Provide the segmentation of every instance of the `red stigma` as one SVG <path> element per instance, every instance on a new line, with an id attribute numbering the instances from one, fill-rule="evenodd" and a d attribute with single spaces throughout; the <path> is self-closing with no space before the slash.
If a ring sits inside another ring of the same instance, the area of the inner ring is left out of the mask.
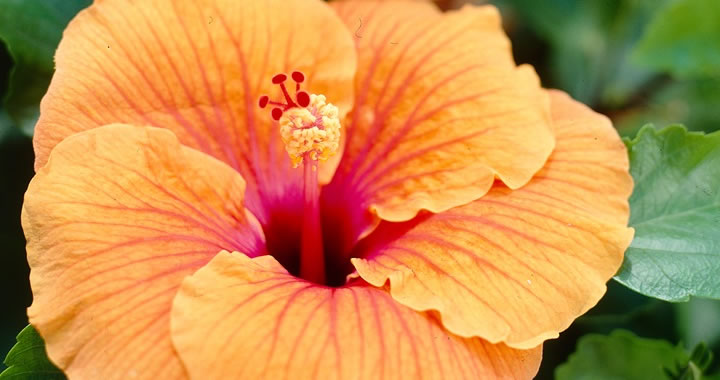
<path id="1" fill-rule="evenodd" d="M 280 73 L 273 76 L 272 81 L 273 84 L 280 84 L 286 81 L 287 77 L 285 74 L 281 73 Z"/>
<path id="2" fill-rule="evenodd" d="M 294 71 L 291 75 L 292 79 L 296 82 L 298 83 L 302 83 L 304 81 L 305 77 L 303 73 L 298 71 Z"/>
<path id="3" fill-rule="evenodd" d="M 310 103 L 310 98 L 309 94 L 305 91 L 299 91 L 296 96 L 298 104 L 302 107 L 307 107 Z"/>
<path id="4" fill-rule="evenodd" d="M 285 84 L 288 78 L 287 74 L 279 73 L 273 76 L 271 80 L 274 85 L 279 85 L 283 95 L 285 103 L 271 100 L 267 95 L 263 95 L 259 98 L 258 105 L 260 108 L 264 108 L 269 104 L 276 106 L 271 112 L 272 118 L 277 121 L 281 118 L 284 112 L 291 108 L 298 107 L 307 107 L 310 103 L 310 95 L 305 91 L 300 91 L 300 84 L 305 81 L 305 75 L 299 71 L 294 71 L 291 75 L 292 80 L 296 82 L 295 99 L 289 93 Z"/>
<path id="5" fill-rule="evenodd" d="M 261 108 L 265 108 L 269 101 L 269 97 L 265 95 L 264 95 L 260 97 L 259 102 L 259 107 Z"/>

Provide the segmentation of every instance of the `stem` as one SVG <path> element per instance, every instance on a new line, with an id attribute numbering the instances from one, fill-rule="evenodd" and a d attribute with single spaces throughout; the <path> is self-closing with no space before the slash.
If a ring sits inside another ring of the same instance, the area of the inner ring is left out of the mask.
<path id="1" fill-rule="evenodd" d="M 303 159 L 304 181 L 304 203 L 301 238 L 300 267 L 300 274 L 303 279 L 320 284 L 325 284 L 325 267 L 322 237 L 322 233 L 320 221 L 319 195 L 318 176 L 318 162 L 311 159 L 307 153 Z"/>

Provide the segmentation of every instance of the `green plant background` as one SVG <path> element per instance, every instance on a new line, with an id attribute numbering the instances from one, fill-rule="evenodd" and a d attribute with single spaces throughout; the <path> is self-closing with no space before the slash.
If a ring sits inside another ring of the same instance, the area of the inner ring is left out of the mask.
<path id="1" fill-rule="evenodd" d="M 561 88 L 611 118 L 621 135 L 633 138 L 643 125 L 653 123 L 657 128 L 681 122 L 691 130 L 709 132 L 720 129 L 720 1 L 711 0 L 497 0 L 491 2 L 500 8 L 518 62 L 532 64 L 540 74 L 545 87 Z M 52 52 L 64 25 L 77 10 L 89 4 L 91 0 L 0 0 L 0 96 L 5 100 L 0 106 L 0 245 L 0 289 L 2 293 L 0 319 L 0 358 L 15 344 L 16 336 L 27 324 L 25 309 L 31 301 L 20 216 L 23 193 L 33 173 L 32 128 L 40 97 L 52 73 Z M 546 343 L 543 362 L 538 379 L 565 378 L 580 369 L 594 379 L 607 378 L 610 369 L 597 367 L 596 377 L 592 367 L 576 367 L 594 361 L 606 363 L 614 345 L 624 345 L 627 355 L 637 355 L 638 360 L 612 362 L 612 366 L 640 366 L 644 361 L 687 360 L 690 351 L 700 341 L 720 356 L 720 301 L 691 297 L 688 302 L 672 303 L 639 294 L 612 280 L 606 295 L 595 308 L 580 318 L 557 339 Z M 437 1 L 445 9 L 456 8 L 469 1 Z M 634 336 L 664 340 L 667 342 L 645 342 Z M 610 333 L 620 327 L 632 333 Z M 577 347 L 582 348 L 560 369 Z M 638 369 L 628 368 L 628 375 Z"/>

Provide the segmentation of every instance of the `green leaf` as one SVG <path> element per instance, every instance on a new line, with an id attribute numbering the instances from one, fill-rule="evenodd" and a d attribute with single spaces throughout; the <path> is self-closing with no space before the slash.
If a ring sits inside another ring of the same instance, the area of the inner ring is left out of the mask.
<path id="1" fill-rule="evenodd" d="M 669 3 L 666 7 L 659 11 L 648 27 L 646 32 L 636 49 L 634 57 L 638 62 L 653 68 L 683 76 L 720 75 L 720 1 L 714 0 L 683 0 Z"/>
<path id="2" fill-rule="evenodd" d="M 53 55 L 62 35 L 62 31 L 73 16 L 81 9 L 89 5 L 92 0 L 0 0 L 0 37 L 6 44 L 15 63 L 11 76 L 5 106 L 14 122 L 25 131 L 31 134 L 39 113 L 39 102 L 46 91 L 53 73 Z"/>
<path id="3" fill-rule="evenodd" d="M 4 361 L 8 368 L 0 374 L 0 380 L 62 380 L 66 379 L 65 375 L 53 364 L 51 363 L 46 354 L 44 342 L 42 338 L 32 326 L 30 324 L 17 335 L 17 343 L 10 351 Z"/>
<path id="4" fill-rule="evenodd" d="M 627 143 L 630 157 L 630 169 L 636 185 L 630 200 L 631 215 L 629 225 L 635 228 L 635 236 L 625 255 L 625 260 L 615 280 L 642 294 L 669 301 L 686 301 L 692 296 L 720 298 L 720 132 L 705 135 L 701 133 L 689 132 L 682 126 L 672 126 L 659 131 L 651 127 L 644 127 L 635 139 Z"/>
<path id="5" fill-rule="evenodd" d="M 617 379 L 630 380 L 667 379 L 666 369 L 686 365 L 689 359 L 688 355 L 681 347 L 673 346 L 666 341 L 660 340 L 641 338 L 626 330 L 616 330 L 608 336 L 595 334 L 585 335 L 579 340 L 576 351 L 570 356 L 568 361 L 557 368 L 555 372 L 555 380 L 584 380 Z"/>

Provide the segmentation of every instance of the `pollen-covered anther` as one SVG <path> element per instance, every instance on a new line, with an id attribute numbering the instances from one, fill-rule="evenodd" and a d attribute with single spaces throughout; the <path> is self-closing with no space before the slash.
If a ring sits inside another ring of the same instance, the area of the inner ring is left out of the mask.
<path id="1" fill-rule="evenodd" d="M 285 102 L 271 100 L 266 94 L 260 97 L 258 103 L 260 109 L 272 104 L 271 117 L 279 122 L 281 136 L 294 167 L 298 167 L 305 158 L 325 161 L 338 150 L 340 139 L 340 125 L 337 107 L 327 102 L 325 96 L 312 94 L 301 90 L 301 85 L 305 80 L 305 74 L 295 70 L 289 77 L 296 83 L 294 98 L 290 93 L 285 83 L 289 76 L 281 72 L 272 77 L 272 83 L 279 86 Z"/>
<path id="2" fill-rule="evenodd" d="M 279 121 L 281 137 L 294 167 L 298 167 L 305 157 L 314 160 L 324 161 L 336 153 L 339 148 L 341 127 L 338 115 L 338 107 L 326 102 L 325 96 L 321 95 L 309 94 L 309 104 L 305 107 L 293 107 L 284 112 Z"/>

